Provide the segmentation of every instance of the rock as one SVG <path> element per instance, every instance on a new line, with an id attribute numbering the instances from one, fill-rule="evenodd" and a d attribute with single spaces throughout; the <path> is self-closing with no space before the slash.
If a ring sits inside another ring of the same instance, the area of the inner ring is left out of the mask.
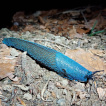
<path id="1" fill-rule="evenodd" d="M 41 98 L 40 94 L 37 94 L 37 99 L 40 99 Z"/>
<path id="2" fill-rule="evenodd" d="M 48 88 L 51 92 L 53 90 L 55 86 L 53 82 L 50 81 L 48 85 Z"/>
<path id="3" fill-rule="evenodd" d="M 23 97 L 24 99 L 31 100 L 32 99 L 32 95 L 28 93 L 25 93 Z"/>
<path id="4" fill-rule="evenodd" d="M 67 86 L 68 84 L 68 80 L 65 79 L 61 81 L 61 83 L 63 86 Z"/>
<path id="5" fill-rule="evenodd" d="M 67 95 L 67 90 L 65 88 L 62 93 L 64 94 L 62 95 Z"/>
<path id="6" fill-rule="evenodd" d="M 13 31 L 12 32 L 12 36 L 16 38 L 16 37 L 19 38 L 21 36 L 19 34 Z"/>
<path id="7" fill-rule="evenodd" d="M 56 36 L 55 38 L 55 42 L 59 43 L 63 43 L 62 42 L 60 38 L 60 36 Z"/>
<path id="8" fill-rule="evenodd" d="M 43 97 L 45 98 L 50 97 L 51 97 L 51 93 L 50 92 L 46 90 Z"/>
<path id="9" fill-rule="evenodd" d="M 77 90 L 78 88 L 78 92 L 80 90 L 81 91 L 85 91 L 85 84 L 84 83 L 76 82 L 77 84 L 72 87 Z"/>
<path id="10" fill-rule="evenodd" d="M 3 90 L 6 91 L 12 92 L 13 88 L 11 85 L 3 85 Z"/>
<path id="11" fill-rule="evenodd" d="M 22 90 L 24 91 L 28 91 L 29 89 L 30 88 L 24 85 L 14 85 L 12 86 L 18 87 Z"/>
<path id="12" fill-rule="evenodd" d="M 58 106 L 66 106 L 66 105 L 65 101 L 66 103 L 65 99 L 62 98 L 57 101 Z"/>
<path id="13" fill-rule="evenodd" d="M 22 37 L 21 35 L 22 39 L 25 39 L 29 37 L 30 36 L 31 38 L 32 34 L 28 31 L 24 32 L 22 32 Z"/>
<path id="14" fill-rule="evenodd" d="M 12 57 L 13 56 L 16 57 L 20 54 L 19 53 L 16 49 L 12 48 L 10 53 Z"/>

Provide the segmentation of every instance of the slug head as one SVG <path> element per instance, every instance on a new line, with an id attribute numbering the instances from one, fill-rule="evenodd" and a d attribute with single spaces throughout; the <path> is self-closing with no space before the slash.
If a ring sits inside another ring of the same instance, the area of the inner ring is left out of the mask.
<path id="1" fill-rule="evenodd" d="M 66 56 L 61 53 L 57 53 L 56 56 L 56 63 L 59 70 L 59 72 L 58 72 L 61 76 L 70 80 L 74 80 L 82 82 L 87 82 L 88 79 L 92 77 L 93 73 L 93 72 L 90 71 L 85 68 L 78 63 Z"/>

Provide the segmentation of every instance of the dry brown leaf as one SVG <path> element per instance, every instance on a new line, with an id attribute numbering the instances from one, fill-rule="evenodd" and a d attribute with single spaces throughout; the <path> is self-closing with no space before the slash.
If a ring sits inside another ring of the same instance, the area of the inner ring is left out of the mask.
<path id="1" fill-rule="evenodd" d="M 13 25 L 10 29 L 16 31 L 18 31 L 18 26 L 17 25 Z"/>
<path id="2" fill-rule="evenodd" d="M 44 24 L 45 24 L 45 22 L 43 18 L 44 17 L 39 16 L 38 18 L 41 23 Z"/>
<path id="3" fill-rule="evenodd" d="M 85 30 L 80 28 L 76 28 L 76 32 L 80 34 L 85 34 L 90 31 L 89 29 Z"/>
<path id="4" fill-rule="evenodd" d="M 104 19 L 104 17 L 99 14 L 97 17 L 91 20 L 87 23 L 88 24 L 84 26 L 87 28 L 92 29 L 92 28 L 94 25 L 97 20 L 97 23 L 95 27 L 95 28 L 99 30 L 105 28 L 106 26 L 106 19 Z"/>
<path id="5" fill-rule="evenodd" d="M 69 36 L 72 38 L 76 37 L 77 38 L 82 38 L 82 34 L 77 33 L 76 29 L 73 25 L 73 27 L 69 32 Z"/>
<path id="6" fill-rule="evenodd" d="M 8 48 L 4 48 L 6 49 L 0 49 L 0 79 L 4 78 L 13 74 L 14 72 L 14 68 L 16 64 L 16 58 L 11 58 L 10 55 L 10 51 L 12 51 Z"/>
<path id="7" fill-rule="evenodd" d="M 16 22 L 23 22 L 23 21 L 25 17 L 25 15 L 23 11 L 19 11 L 21 12 L 16 12 L 13 17 L 13 21 Z"/>
<path id="8" fill-rule="evenodd" d="M 14 70 L 14 66 L 10 63 L 0 63 L 0 79 L 4 78 L 12 74 L 13 74 Z"/>
<path id="9" fill-rule="evenodd" d="M 66 55 L 77 62 L 83 66 L 87 69 L 91 71 L 104 70 L 105 74 L 106 72 L 106 63 L 99 57 L 93 54 L 90 50 L 86 51 L 80 48 L 79 49 L 73 50 L 68 49 L 65 54 Z"/>
<path id="10" fill-rule="evenodd" d="M 26 26 L 23 30 L 23 32 L 30 31 L 31 32 L 35 31 L 35 27 L 34 29 L 33 25 L 26 25 Z"/>
<path id="11" fill-rule="evenodd" d="M 69 35 L 72 39 L 76 34 L 77 32 L 76 31 L 76 27 L 75 29 L 74 25 L 72 29 L 70 29 L 69 34 Z"/>

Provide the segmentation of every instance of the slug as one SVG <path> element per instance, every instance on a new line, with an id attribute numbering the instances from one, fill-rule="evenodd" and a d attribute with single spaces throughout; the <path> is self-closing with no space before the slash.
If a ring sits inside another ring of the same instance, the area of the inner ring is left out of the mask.
<path id="1" fill-rule="evenodd" d="M 4 38 L 2 42 L 8 46 L 10 46 L 22 51 L 27 51 L 27 54 L 33 58 L 41 64 L 53 71 L 54 71 L 61 76 L 70 80 L 74 80 L 82 82 L 87 82 L 89 78 L 90 80 L 92 77 L 97 71 L 95 72 L 90 71 L 85 68 L 81 65 L 75 61 L 61 53 L 55 50 L 41 45 L 36 43 L 25 40 L 20 39 L 16 38 L 12 38 L 12 37 L 10 38 Z"/>

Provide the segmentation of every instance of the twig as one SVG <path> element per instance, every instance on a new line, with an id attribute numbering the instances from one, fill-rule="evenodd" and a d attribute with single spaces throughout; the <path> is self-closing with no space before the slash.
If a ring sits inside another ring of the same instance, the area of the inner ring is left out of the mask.
<path id="1" fill-rule="evenodd" d="M 84 14 L 82 10 L 81 13 L 83 17 L 86 24 L 88 25 L 88 23 L 86 17 L 85 18 Z"/>
<path id="2" fill-rule="evenodd" d="M 36 39 L 33 41 L 47 41 L 52 43 L 56 43 L 56 44 L 60 45 L 69 49 L 71 49 L 71 48 L 63 44 L 57 43 L 57 42 L 46 39 Z"/>
<path id="3" fill-rule="evenodd" d="M 45 91 L 48 84 L 49 80 L 48 80 L 45 85 L 41 92 L 41 97 L 43 101 L 48 102 L 52 102 L 52 100 L 45 100 L 43 97 Z"/>

